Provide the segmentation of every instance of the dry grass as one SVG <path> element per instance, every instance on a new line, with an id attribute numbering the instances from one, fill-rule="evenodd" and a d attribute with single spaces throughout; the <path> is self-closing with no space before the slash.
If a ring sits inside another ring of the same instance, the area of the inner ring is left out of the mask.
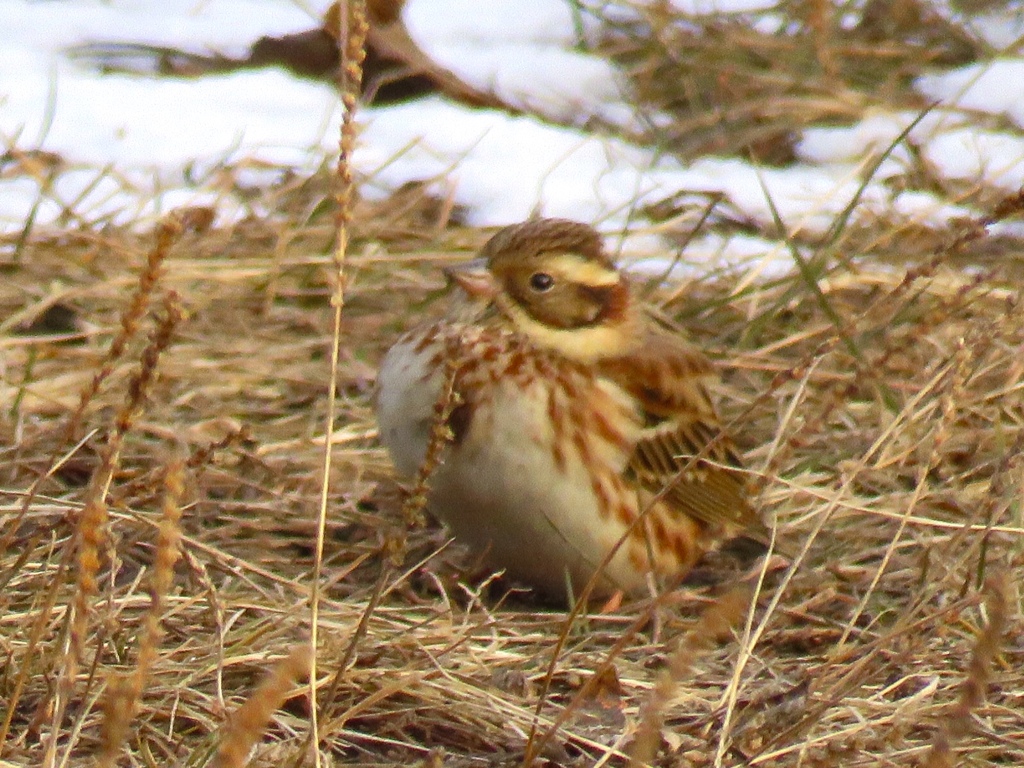
<path id="1" fill-rule="evenodd" d="M 624 760 L 639 724 L 660 723 L 659 754 L 725 764 L 881 765 L 922 761 L 954 701 L 982 624 L 978 595 L 984 577 L 1008 573 L 1006 636 L 994 646 L 988 696 L 972 704 L 972 727 L 955 739 L 962 765 L 1023 759 L 1020 598 L 1017 591 L 1024 563 L 1020 451 L 1024 433 L 1024 334 L 1019 287 L 992 269 L 973 275 L 946 267 L 944 253 L 910 273 L 866 265 L 833 271 L 822 290 L 842 329 L 796 279 L 733 294 L 725 281 L 699 284 L 663 306 L 721 359 L 728 376 L 723 406 L 761 479 L 764 506 L 778 517 L 782 542 L 801 555 L 791 573 L 768 575 L 741 641 L 710 649 L 686 672 L 659 683 L 660 669 L 718 587 L 694 587 L 659 605 L 629 604 L 612 616 L 584 615 L 564 627 L 565 614 L 498 591 L 479 593 L 468 561 L 435 526 L 410 530 L 404 568 L 384 568 L 391 532 L 402 525 L 401 502 L 374 434 L 367 400 L 374 362 L 395 333 L 422 315 L 421 302 L 439 286 L 438 262 L 467 256 L 486 233 L 421 228 L 421 238 L 382 239 L 375 210 L 357 208 L 348 272 L 336 426 L 320 600 L 321 750 L 342 761 L 410 763 L 442 747 L 445 764 L 513 764 L 560 719 L 540 756 L 564 763 Z M 149 622 L 144 585 L 161 560 L 156 550 L 166 454 L 181 443 L 187 449 L 180 566 L 163 602 L 164 641 L 156 647 L 125 748 L 142 763 L 204 764 L 217 748 L 228 712 L 249 695 L 272 662 L 306 641 L 326 397 L 330 242 L 321 224 L 281 233 L 287 244 L 250 222 L 230 231 L 187 232 L 168 255 L 159 290 L 180 293 L 186 317 L 160 358 L 145 407 L 126 432 L 108 492 L 109 525 L 82 665 L 70 682 L 66 713 L 51 730 L 76 582 L 63 563 L 90 495 L 88 478 L 103 470 L 107 426 L 126 403 L 143 339 L 135 338 L 82 414 L 83 443 L 62 440 L 67 417 L 103 362 L 134 280 L 130 264 L 147 260 L 147 240 L 119 231 L 34 238 L 0 290 L 5 315 L 60 301 L 92 328 L 77 343 L 11 333 L 4 337 L 2 507 L 8 544 L 0 568 L 4 659 L 0 691 L 12 719 L 3 758 L 18 765 L 40 764 L 47 743 L 76 764 L 101 747 L 104 687 L 140 665 L 135 639 Z M 308 708 L 293 698 L 257 748 L 256 764 L 292 764 L 307 757 Z M 613 668 L 619 693 L 597 696 L 584 683 L 599 668 Z M 537 703 L 557 639 L 567 631 L 543 704 Z M 19 522 L 24 495 L 38 481 L 36 496 Z"/>
<path id="2" fill-rule="evenodd" d="M 745 451 L 793 565 L 781 571 L 748 574 L 742 587 L 724 565 L 709 562 L 702 582 L 657 600 L 632 602 L 609 614 L 567 613 L 495 584 L 434 525 L 405 528 L 403 502 L 375 436 L 368 400 L 376 360 L 399 331 L 435 311 L 441 263 L 466 258 L 488 235 L 448 221 L 446 207 L 407 189 L 390 201 L 352 205 L 332 432 L 328 437 L 330 346 L 339 286 L 335 223 L 323 211 L 335 174 L 325 173 L 265 191 L 274 220 L 249 219 L 227 228 L 191 225 L 148 233 L 83 226 L 0 242 L 0 604 L 0 760 L 20 766 L 52 764 L 239 765 L 254 745 L 252 765 L 340 764 L 545 765 L 901 766 L 1024 765 L 1024 639 L 1020 587 L 1024 561 L 1024 313 L 1019 242 L 995 244 L 990 224 L 1024 214 L 1024 200 L 979 194 L 984 216 L 919 239 L 878 222 L 819 245 L 814 284 L 805 273 L 767 283 L 713 277 L 653 294 L 665 317 L 684 327 L 723 364 L 722 411 Z M 821 70 L 842 78 L 848 67 L 819 16 L 808 16 L 808 47 Z M 316 572 L 318 745 L 310 744 L 311 701 L 300 687 L 309 668 L 310 586 Z M 178 322 L 173 299 L 152 316 L 148 307 L 160 296 L 181 298 Z M 324 443 L 333 445 L 327 486 L 321 486 Z"/>
<path id="3" fill-rule="evenodd" d="M 853 7 L 824 0 L 779 3 L 771 24 L 751 25 L 749 14 L 684 15 L 664 3 L 648 3 L 639 21 L 614 27 L 602 45 L 625 67 L 634 85 L 641 114 L 669 113 L 674 119 L 667 127 L 662 120 L 653 122 L 650 139 L 687 159 L 710 154 L 737 154 L 770 165 L 787 165 L 794 160 L 794 143 L 800 128 L 825 123 L 844 123 L 860 117 L 868 106 L 908 110 L 925 108 L 927 101 L 908 90 L 912 78 L 936 66 L 958 66 L 974 61 L 988 53 L 985 44 L 935 12 L 930 4 L 921 0 L 873 1 Z"/>

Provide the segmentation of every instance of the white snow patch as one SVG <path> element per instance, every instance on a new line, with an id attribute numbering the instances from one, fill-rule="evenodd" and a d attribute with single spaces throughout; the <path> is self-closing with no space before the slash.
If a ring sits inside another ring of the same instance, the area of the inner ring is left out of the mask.
<path id="1" fill-rule="evenodd" d="M 1024 58 L 1007 58 L 983 63 L 974 64 L 939 74 L 922 76 L 915 83 L 918 90 L 925 95 L 949 105 L 996 115 L 1005 115 L 1018 125 L 1024 127 Z"/>
<path id="2" fill-rule="evenodd" d="M 533 117 L 512 117 L 496 111 L 467 109 L 438 98 L 363 112 L 367 119 L 354 160 L 359 169 L 370 176 L 373 184 L 391 189 L 410 179 L 451 178 L 456 202 L 470 207 L 470 222 L 479 225 L 507 224 L 536 213 L 592 221 L 624 221 L 632 204 L 656 199 L 675 192 L 674 178 L 658 172 L 649 152 L 618 140 L 589 135 L 573 129 L 549 125 Z"/>
<path id="3" fill-rule="evenodd" d="M 1013 192 L 1024 186 L 1024 136 L 1004 132 L 988 131 L 969 128 L 962 128 L 938 135 L 924 147 L 924 154 L 927 161 L 933 165 L 944 178 L 981 182 Z"/>
<path id="4" fill-rule="evenodd" d="M 90 42 L 128 41 L 181 48 L 185 50 L 214 50 L 231 55 L 241 54 L 261 35 L 293 32 L 312 27 L 317 21 L 301 9 L 299 3 L 243 0 L 218 0 L 211 2 L 196 0 L 67 0 L 60 2 L 34 2 L 30 0 L 3 0 L 3 34 L 7 40 L 37 51 L 53 53 L 70 46 Z"/>
<path id="5" fill-rule="evenodd" d="M 574 49 L 595 21 L 587 12 L 574 16 L 571 3 L 530 0 L 511 0 L 490 4 L 484 13 L 478 0 L 416 0 L 407 4 L 403 17 L 411 36 L 430 57 L 475 87 L 495 93 L 508 103 L 533 110 L 561 122 L 581 123 L 592 116 L 619 117 L 621 112 L 605 113 L 605 106 L 620 106 L 624 84 L 617 70 L 605 59 Z"/>
<path id="6" fill-rule="evenodd" d="M 37 222 L 129 222 L 181 204 L 215 204 L 222 221 L 245 215 L 253 206 L 227 194 L 231 182 L 260 187 L 280 179 L 280 165 L 308 173 L 336 153 L 339 112 L 334 88 L 267 69 L 185 81 L 96 74 L 67 60 L 65 47 L 86 42 L 119 40 L 239 54 L 260 36 L 312 28 L 316 19 L 292 0 L 65 0 L 60 2 L 0 0 L 0 151 L 42 149 L 61 155 L 67 166 L 42 193 L 42 180 L 0 175 L 0 231 L 18 231 L 37 202 Z M 858 216 L 895 215 L 933 227 L 970 212 L 927 193 L 889 188 L 888 181 L 908 171 L 916 158 L 900 145 L 864 186 L 869 164 L 918 116 L 911 112 L 874 113 L 851 127 L 808 128 L 798 148 L 800 163 L 788 168 L 756 168 L 742 159 L 706 157 L 687 165 L 622 140 L 495 111 L 470 109 L 435 98 L 405 105 L 361 110 L 356 166 L 368 178 L 363 193 L 382 195 L 412 180 L 431 180 L 468 210 L 470 223 L 501 226 L 537 213 L 587 220 L 614 234 L 628 223 L 640 232 L 626 235 L 622 253 L 646 255 L 665 266 L 666 245 L 634 209 L 685 192 L 725 196 L 719 215 L 774 229 L 773 204 L 788 232 L 823 233 L 859 193 Z M 563 122 L 581 125 L 593 117 L 622 127 L 636 120 L 617 70 L 585 50 L 595 39 L 595 18 L 564 0 L 409 0 L 404 15 L 412 35 L 426 51 L 471 83 Z M 920 91 L 945 103 L 925 116 L 908 137 L 939 176 L 1018 189 L 1024 181 L 1024 135 L 978 125 L 980 111 L 1024 124 L 1024 58 L 1008 58 L 918 79 Z M 791 268 L 791 256 L 784 244 L 747 236 L 710 234 L 695 239 L 682 256 L 684 264 L 740 265 L 765 275 Z M 677 8 L 696 16 L 719 12 L 750 14 L 760 29 L 783 23 L 768 0 L 672 0 Z"/>
<path id="7" fill-rule="evenodd" d="M 952 6 L 950 0 L 931 0 L 930 4 L 933 9 L 974 35 L 983 40 L 995 50 L 1005 50 L 1015 47 L 1019 50 L 1024 36 L 1024 2 L 1013 0 L 1002 5 L 995 4 L 989 9 L 972 9 L 966 12 L 961 12 Z"/>

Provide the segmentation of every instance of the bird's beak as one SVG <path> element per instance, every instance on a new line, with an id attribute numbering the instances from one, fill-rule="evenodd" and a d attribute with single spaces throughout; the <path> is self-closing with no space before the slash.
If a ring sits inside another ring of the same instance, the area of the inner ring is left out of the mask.
<path id="1" fill-rule="evenodd" d="M 444 273 L 450 282 L 456 284 L 471 298 L 475 299 L 490 300 L 496 295 L 498 288 L 496 281 L 487 267 L 487 259 L 479 258 L 468 262 L 443 268 Z"/>

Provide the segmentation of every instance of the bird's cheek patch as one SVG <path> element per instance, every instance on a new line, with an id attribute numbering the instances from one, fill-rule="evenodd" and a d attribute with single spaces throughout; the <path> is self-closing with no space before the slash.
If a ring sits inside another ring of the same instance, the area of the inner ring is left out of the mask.
<path id="1" fill-rule="evenodd" d="M 594 324 L 608 320 L 616 321 L 624 317 L 628 303 L 628 293 L 620 282 L 614 285 L 604 286 L 579 286 L 579 290 L 583 294 L 586 305 L 593 308 L 593 316 L 589 318 L 588 324 Z"/>

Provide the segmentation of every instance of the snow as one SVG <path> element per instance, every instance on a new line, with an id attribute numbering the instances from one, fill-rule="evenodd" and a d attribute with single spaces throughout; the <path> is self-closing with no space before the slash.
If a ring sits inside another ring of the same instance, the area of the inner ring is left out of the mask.
<path id="1" fill-rule="evenodd" d="M 913 122 L 917 116 L 907 112 L 873 113 L 851 126 L 841 127 L 816 127 L 805 129 L 797 150 L 799 157 L 805 161 L 817 164 L 838 163 L 853 163 L 866 156 L 880 153 L 888 149 Z M 891 156 L 903 161 L 909 160 L 909 154 L 904 146 L 896 146 Z"/>
<path id="2" fill-rule="evenodd" d="M 494 92 L 505 101 L 520 105 L 559 122 L 579 124 L 594 116 L 608 117 L 604 107 L 613 109 L 621 103 L 625 86 L 617 70 L 603 58 L 575 49 L 577 45 L 586 43 L 595 29 L 595 17 L 586 13 L 574 14 L 570 3 L 547 0 L 508 0 L 489 4 L 483 13 L 479 0 L 415 0 L 407 4 L 403 17 L 411 37 L 434 60 L 477 88 Z"/>
<path id="3" fill-rule="evenodd" d="M 8 89 L 5 110 L 26 115 L 17 127 L 10 126 L 6 114 L 0 125 L 7 136 L 19 128 L 31 135 L 41 135 L 46 117 L 45 100 L 53 84 L 53 122 L 45 133 L 44 148 L 72 159 L 94 162 L 114 161 L 126 167 L 152 167 L 171 170 L 193 163 L 205 165 L 227 161 L 243 152 L 271 162 L 294 162 L 302 153 L 296 149 L 316 145 L 324 138 L 325 119 L 337 110 L 336 97 L 329 88 L 293 80 L 282 72 L 272 70 L 235 73 L 209 79 L 196 88 L 196 81 L 169 79 L 147 79 L 118 75 L 95 78 L 59 63 L 52 78 L 44 70 L 24 79 L 16 90 Z M 281 114 L 302 114 L 303 120 L 290 120 L 286 131 Z"/>
<path id="4" fill-rule="evenodd" d="M 961 108 L 997 115 L 1004 115 L 1019 126 L 1024 127 L 1024 101 L 1022 97 L 1024 82 L 1024 59 L 1014 58 L 974 64 L 939 74 L 925 76 L 918 79 L 916 86 L 925 96 L 946 103 L 955 103 Z"/>
<path id="5" fill-rule="evenodd" d="M 1024 136 L 994 131 L 962 128 L 941 134 L 928 143 L 924 152 L 925 159 L 938 169 L 943 178 L 986 183 L 1012 192 L 1024 187 Z"/>
<path id="6" fill-rule="evenodd" d="M 745 270 L 750 278 L 770 279 L 788 273 L 794 265 L 787 244 L 737 232 L 729 235 L 713 232 L 689 240 L 683 253 L 664 255 L 664 244 L 652 242 L 642 249 L 638 248 L 632 252 L 643 254 L 629 261 L 632 272 L 650 276 L 680 278 L 690 278 L 716 271 L 730 271 L 740 267 Z"/>
<path id="7" fill-rule="evenodd" d="M 861 200 L 854 217 L 882 215 L 937 227 L 972 211 L 931 194 L 889 183 L 923 161 L 942 179 L 986 184 L 1012 191 L 1024 184 L 1024 136 L 1005 125 L 1024 127 L 1023 59 L 1012 57 L 921 77 L 916 85 L 923 96 L 942 101 L 909 132 L 915 152 L 900 144 L 868 179 L 870 165 L 920 116 L 912 112 L 871 112 L 853 126 L 807 128 L 797 146 L 799 162 L 787 168 L 759 168 L 739 158 L 704 157 L 685 167 L 669 156 L 582 127 L 594 122 L 631 127 L 636 120 L 624 79 L 608 62 L 588 52 L 596 34 L 594 18 L 564 0 L 512 0 L 483 4 L 475 0 L 409 0 L 404 16 L 412 37 L 436 60 L 470 82 L 538 115 L 515 116 L 493 110 L 469 109 L 437 97 L 397 106 L 362 109 L 355 165 L 364 179 L 363 194 L 383 195 L 409 181 L 429 181 L 467 210 L 470 223 L 502 226 L 536 213 L 587 220 L 612 234 L 633 226 L 622 247 L 632 256 L 664 254 L 667 241 L 636 213 L 639 208 L 684 193 L 724 196 L 718 216 L 774 232 L 776 211 L 787 233 L 823 234 L 856 196 Z M 133 222 L 180 204 L 215 203 L 222 222 L 244 216 L 252 207 L 227 192 L 218 168 L 230 165 L 245 182 L 264 183 L 283 165 L 308 173 L 336 151 L 340 108 L 334 89 L 269 69 L 184 80 L 97 74 L 71 61 L 65 49 L 79 43 L 118 40 L 238 54 L 260 36 L 310 28 L 313 15 L 291 0 L 67 0 L 56 2 L 2 0 L 0 35 L 0 150 L 45 150 L 63 159 L 52 179 L 16 173 L 0 158 L 0 231 L 20 231 L 34 207 L 37 227 L 57 222 Z M 767 276 L 792 267 L 788 247 L 762 238 L 711 233 L 691 241 L 679 269 L 741 265 Z M 757 0 L 674 0 L 674 6 L 691 14 L 761 12 L 776 4 Z M 774 23 L 771 13 L 761 14 L 761 23 Z"/>
<path id="8" fill-rule="evenodd" d="M 1011 192 L 1024 187 L 1024 134 L 989 129 L 969 115 L 954 108 L 958 102 L 947 96 L 944 107 L 929 111 L 909 132 L 908 139 L 933 172 L 943 179 L 985 184 Z M 806 130 L 798 148 L 798 155 L 806 161 L 821 164 L 847 163 L 878 154 L 890 148 L 900 135 L 921 116 L 909 112 L 876 113 L 849 127 L 810 128 Z M 908 146 L 898 145 L 876 173 L 875 179 L 881 181 L 907 172 L 914 161 Z M 1011 106 L 1011 101 L 1000 97 L 987 102 L 972 97 L 970 109 L 979 109 L 978 104 L 986 106 L 992 113 L 999 113 L 1003 105 Z M 936 221 L 947 220 L 939 206 L 934 208 Z M 958 76 L 949 80 L 960 82 Z M 1013 70 L 1002 70 L 1008 74 Z"/>
<path id="9" fill-rule="evenodd" d="M 1016 47 L 1019 54 L 1022 39 L 1024 39 L 1024 3 L 1020 0 L 988 4 L 966 4 L 966 9 L 961 12 L 957 6 L 962 5 L 951 0 L 932 0 L 932 5 L 938 12 L 954 22 L 961 25 L 971 34 L 984 41 L 996 51 L 1002 51 Z"/>
<path id="10" fill-rule="evenodd" d="M 355 158 L 356 165 L 369 174 L 373 182 L 390 189 L 411 177 L 425 179 L 447 177 L 454 188 L 456 202 L 468 206 L 470 223 L 481 225 L 505 224 L 528 217 L 531 213 L 617 223 L 624 221 L 631 203 L 671 193 L 683 177 L 671 178 L 672 171 L 654 165 L 648 152 L 619 140 L 584 134 L 576 130 L 547 124 L 533 117 L 512 117 L 490 110 L 467 111 L 436 97 L 417 103 L 370 111 Z M 398 160 L 393 159 L 399 147 L 409 147 Z"/>
<path id="11" fill-rule="evenodd" d="M 82 0 L 60 1 L 4 0 L 2 7 L 4 21 L 2 29 L 6 45 L 26 48 L 47 57 L 71 45 L 89 40 L 130 40 L 134 42 L 187 48 L 202 47 L 228 54 L 242 54 L 257 37 L 268 33 L 281 34 L 309 28 L 315 17 L 293 2 L 241 0 L 162 0 L 158 3 L 148 0 Z"/>

